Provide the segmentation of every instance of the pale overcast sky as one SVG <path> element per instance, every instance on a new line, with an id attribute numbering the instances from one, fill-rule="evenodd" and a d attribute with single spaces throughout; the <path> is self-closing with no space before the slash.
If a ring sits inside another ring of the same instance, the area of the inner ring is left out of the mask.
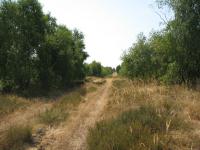
<path id="1" fill-rule="evenodd" d="M 136 40 L 137 34 L 143 31 L 146 36 L 152 29 L 157 30 L 161 28 L 161 20 L 157 14 L 155 13 L 156 7 L 154 0 L 39 0 L 42 4 L 43 8 L 46 13 L 50 12 L 52 16 L 56 18 L 58 23 L 66 25 L 70 29 L 76 28 L 83 32 L 85 37 L 86 50 L 90 56 L 87 60 L 88 63 L 94 60 L 101 62 L 105 66 L 110 66 L 115 67 L 121 62 L 120 57 L 123 51 L 129 48 Z"/>

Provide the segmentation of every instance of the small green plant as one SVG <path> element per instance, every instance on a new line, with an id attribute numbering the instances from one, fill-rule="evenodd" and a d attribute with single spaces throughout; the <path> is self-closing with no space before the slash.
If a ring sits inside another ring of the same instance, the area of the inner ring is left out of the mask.
<path id="1" fill-rule="evenodd" d="M 21 126 L 17 125 L 19 126 L 12 126 L 7 130 L 4 132 L 2 139 L 0 139 L 0 149 L 3 150 L 24 150 L 26 145 L 31 144 L 32 142 L 32 128 L 29 126 Z"/>

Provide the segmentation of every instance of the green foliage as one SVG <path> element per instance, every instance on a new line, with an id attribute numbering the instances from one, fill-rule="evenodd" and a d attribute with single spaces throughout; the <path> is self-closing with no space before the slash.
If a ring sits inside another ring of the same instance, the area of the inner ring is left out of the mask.
<path id="1" fill-rule="evenodd" d="M 89 56 L 84 51 L 85 46 L 84 43 L 84 37 L 82 33 L 77 30 L 70 30 L 64 26 L 57 25 L 55 19 L 50 16 L 50 14 L 44 14 L 40 3 L 36 0 L 21 0 L 15 1 L 5 0 L 0 2 L 0 38 L 2 39 L 0 42 L 0 79 L 4 91 L 9 91 L 13 89 L 20 89 L 24 90 L 34 84 L 38 84 L 45 88 L 48 88 L 52 86 L 67 86 L 76 80 L 82 80 L 85 76 L 83 61 Z"/>
<path id="2" fill-rule="evenodd" d="M 163 105 L 163 108 L 159 115 L 155 106 L 147 105 L 143 106 L 137 110 L 132 110 L 125 112 L 115 119 L 107 121 L 102 121 L 96 125 L 95 129 L 91 129 L 88 139 L 89 150 L 99 150 L 103 149 L 108 150 L 114 150 L 119 149 L 117 150 L 134 149 L 139 150 L 158 149 L 162 150 L 163 149 L 171 149 L 173 144 L 170 139 L 170 137 L 167 132 L 179 129 L 182 127 L 183 122 L 179 118 L 174 119 L 170 114 L 171 110 L 171 105 Z M 168 119 L 172 119 L 171 121 L 170 128 L 167 129 L 166 123 L 170 120 Z"/>
<path id="3" fill-rule="evenodd" d="M 102 67 L 102 76 L 107 76 L 112 75 L 113 71 L 114 70 L 110 67 Z"/>
<path id="4" fill-rule="evenodd" d="M 25 149 L 25 145 L 33 143 L 32 142 L 32 131 L 31 127 L 27 126 L 21 126 L 17 125 L 19 126 L 12 126 L 6 131 L 5 132 L 2 140 L 0 140 L 0 149 L 3 150 L 23 150 Z"/>
<path id="5" fill-rule="evenodd" d="M 172 0 L 168 2 L 170 6 L 171 6 L 175 13 L 174 25 L 172 27 L 172 32 L 177 34 L 173 35 L 176 40 L 177 45 L 176 52 L 176 60 L 178 67 L 178 72 L 184 82 L 190 82 L 195 85 L 197 79 L 200 77 L 200 63 L 199 59 L 200 53 L 200 24 L 199 26 L 200 18 L 200 1 L 196 0 L 190 0 L 192 1 L 184 0 L 180 0 L 176 1 Z"/>
<path id="6" fill-rule="evenodd" d="M 121 67 L 121 65 L 118 65 L 116 68 L 116 72 L 119 74 Z"/>
<path id="7" fill-rule="evenodd" d="M 101 63 L 94 61 L 89 65 L 90 71 L 92 76 L 101 76 L 102 70 L 102 68 Z"/>
<path id="8" fill-rule="evenodd" d="M 1 72 L 1 80 L 7 84 L 6 86 L 10 85 L 18 87 L 23 88 L 27 87 L 30 83 L 33 76 L 33 70 L 34 66 L 33 62 L 35 53 L 40 43 L 44 38 L 45 27 L 45 23 L 43 19 L 43 13 L 40 4 L 35 0 L 19 0 L 18 2 L 6 1 L 2 1 L 0 8 L 0 18 L 2 25 L 0 25 L 1 29 L 3 33 L 0 35 L 3 35 L 2 39 L 5 39 L 1 43 L 0 52 L 1 50 L 1 58 L 2 62 L 0 64 Z"/>
<path id="9" fill-rule="evenodd" d="M 200 11 L 200 2 L 196 0 L 157 0 L 158 4 L 160 8 L 167 5 L 174 11 L 174 19 L 168 22 L 167 23 L 166 28 L 159 32 L 155 32 L 147 39 L 140 35 L 137 42 L 131 47 L 129 51 L 124 54 L 122 58 L 123 62 L 120 70 L 121 74 L 122 74 L 131 78 L 155 78 L 168 83 L 185 83 L 189 85 L 195 85 L 198 78 L 200 78 L 200 63 L 199 59 L 200 53 L 199 48 L 200 50 L 200 25 L 199 27 L 200 17 L 199 15 Z"/>
<path id="10" fill-rule="evenodd" d="M 138 37 L 138 39 L 137 43 L 133 45 L 134 46 L 129 49 L 128 53 L 124 53 L 124 54 L 122 57 L 123 62 L 122 67 L 124 69 L 122 73 L 122 74 L 131 78 L 135 77 L 136 78 L 142 78 L 144 79 L 148 77 L 152 77 L 153 75 L 154 70 L 155 66 L 154 62 L 152 60 L 152 56 L 154 53 L 154 52 L 147 41 L 146 42 L 146 37 L 142 34 L 141 33 Z"/>
<path id="11" fill-rule="evenodd" d="M 113 71 L 114 70 L 110 67 L 106 67 L 102 66 L 100 62 L 93 61 L 93 62 L 89 64 L 85 64 L 85 70 L 87 75 L 90 76 L 104 77 L 107 76 L 112 75 Z"/>

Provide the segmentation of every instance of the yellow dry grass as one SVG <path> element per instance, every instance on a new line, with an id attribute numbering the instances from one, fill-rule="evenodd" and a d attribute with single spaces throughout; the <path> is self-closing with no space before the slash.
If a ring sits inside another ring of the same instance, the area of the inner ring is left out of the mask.
<path id="1" fill-rule="evenodd" d="M 122 113 L 128 110 L 133 109 L 137 109 L 143 105 L 154 105 L 158 116 L 160 114 L 161 114 L 164 108 L 170 107 L 170 112 L 169 116 L 181 119 L 188 125 L 186 126 L 181 126 L 180 130 L 174 131 L 170 131 L 170 135 L 174 141 L 172 142 L 175 149 L 200 149 L 200 91 L 191 89 L 183 85 L 171 85 L 167 86 L 165 85 L 161 85 L 155 81 L 151 81 L 147 82 L 137 80 L 133 81 L 126 79 L 118 78 L 113 81 L 112 93 L 110 96 L 110 100 L 107 106 L 103 116 L 107 121 L 107 119 L 116 118 Z M 166 120 L 166 131 L 168 131 L 171 125 L 172 119 Z"/>

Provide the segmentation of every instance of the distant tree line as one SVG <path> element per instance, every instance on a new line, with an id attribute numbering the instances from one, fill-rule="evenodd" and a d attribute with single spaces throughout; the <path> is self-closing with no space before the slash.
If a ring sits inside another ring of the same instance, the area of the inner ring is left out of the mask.
<path id="1" fill-rule="evenodd" d="M 167 22 L 166 28 L 161 31 L 155 32 L 154 31 L 148 39 L 142 34 L 139 35 L 137 41 L 128 51 L 123 54 L 122 58 L 123 62 L 118 71 L 121 74 L 126 76 L 130 78 L 141 78 L 143 79 L 154 78 L 167 83 L 185 83 L 189 85 L 195 85 L 200 77 L 200 0 L 157 0 L 159 7 L 168 6 L 173 10 L 174 14 L 174 19 Z"/>
<path id="2" fill-rule="evenodd" d="M 111 67 L 106 67 L 102 66 L 100 62 L 93 61 L 93 62 L 89 64 L 85 64 L 86 75 L 89 76 L 105 77 L 106 76 L 112 75 L 112 74 L 115 70 Z"/>
<path id="3" fill-rule="evenodd" d="M 20 0 L 16 1 L 8 0 L 2 0 L 0 3 L 0 86 L 3 90 L 24 89 L 36 84 L 42 87 L 47 88 L 54 86 L 57 87 L 70 85 L 74 81 L 84 79 L 86 72 L 85 74 L 84 60 L 89 56 L 85 51 L 84 38 L 83 34 L 76 29 L 72 31 L 65 26 L 56 24 L 56 19 L 49 14 L 45 14 L 42 9 L 41 4 L 36 0 Z"/>

